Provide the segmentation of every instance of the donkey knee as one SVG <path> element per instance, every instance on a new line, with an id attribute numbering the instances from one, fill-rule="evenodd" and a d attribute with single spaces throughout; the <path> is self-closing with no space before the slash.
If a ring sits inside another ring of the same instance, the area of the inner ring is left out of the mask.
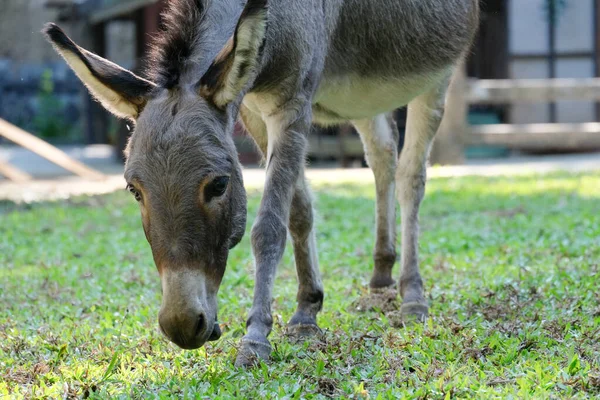
<path id="1" fill-rule="evenodd" d="M 258 217 L 251 231 L 251 244 L 258 262 L 260 260 L 272 256 L 272 254 L 278 252 L 283 253 L 285 246 L 287 231 L 286 225 L 279 216 L 272 213 L 267 213 Z"/>
<path id="2" fill-rule="evenodd" d="M 401 205 L 406 203 L 415 201 L 420 202 L 424 195 L 426 180 L 426 172 L 424 168 L 419 168 L 415 171 L 414 166 L 406 168 L 402 168 L 402 164 L 396 173 L 397 191 L 397 197 Z"/>
<path id="3" fill-rule="evenodd" d="M 304 189 L 296 189 L 291 205 L 289 222 L 290 234 L 295 241 L 302 242 L 307 240 L 313 228 L 313 213 L 312 202 L 309 194 Z"/>
<path id="4" fill-rule="evenodd" d="M 384 269 L 388 268 L 391 270 L 396 260 L 397 256 L 396 250 L 393 247 L 388 249 L 377 249 L 374 253 L 373 257 L 376 266 L 380 266 Z"/>
<path id="5" fill-rule="evenodd" d="M 441 102 L 437 104 L 435 108 L 430 111 L 430 122 L 431 126 L 430 127 L 434 134 L 436 133 L 443 119 L 445 112 L 445 101 L 441 99 Z"/>

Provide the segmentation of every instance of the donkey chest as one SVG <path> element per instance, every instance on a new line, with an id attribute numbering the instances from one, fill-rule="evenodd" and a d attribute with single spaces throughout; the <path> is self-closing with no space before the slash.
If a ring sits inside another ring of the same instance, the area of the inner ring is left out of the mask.
<path id="1" fill-rule="evenodd" d="M 406 105 L 413 99 L 430 89 L 439 82 L 444 75 L 449 73 L 445 70 L 431 74 L 398 78 L 391 78 L 351 76 L 324 78 L 319 87 L 313 99 L 313 114 L 316 122 L 325 123 L 334 123 L 342 121 L 370 118 Z"/>

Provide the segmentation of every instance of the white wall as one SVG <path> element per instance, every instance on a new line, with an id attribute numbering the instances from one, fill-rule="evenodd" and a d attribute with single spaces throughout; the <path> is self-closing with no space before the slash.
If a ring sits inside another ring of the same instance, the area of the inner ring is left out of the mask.
<path id="1" fill-rule="evenodd" d="M 135 24 L 131 21 L 112 21 L 106 25 L 105 31 L 106 39 L 106 52 L 105 56 L 110 60 L 125 68 L 130 69 L 135 68 L 136 52 L 136 39 Z"/>
<path id="2" fill-rule="evenodd" d="M 548 40 L 548 24 L 543 0 L 509 0 L 509 51 L 512 56 L 509 68 L 511 78 L 519 79 L 536 79 L 547 78 L 549 73 L 548 62 L 545 58 L 533 59 L 518 58 L 524 55 L 547 55 L 549 51 Z M 593 19 L 593 0 L 570 0 L 560 15 L 556 32 L 556 50 L 557 54 L 556 77 L 583 78 L 594 76 L 594 64 L 591 56 L 577 57 L 568 56 L 568 53 L 579 53 L 592 52 L 594 44 Z M 586 122 L 595 120 L 595 111 L 594 104 L 590 102 L 557 102 L 557 122 Z M 536 123 L 549 121 L 549 113 L 547 104 L 517 104 L 512 107 L 510 115 L 511 123 Z"/>
<path id="3" fill-rule="evenodd" d="M 543 6 L 544 0 L 509 0 L 509 6 L 508 14 L 509 38 L 509 49 L 512 54 L 548 53 L 548 25 L 543 10 Z"/>

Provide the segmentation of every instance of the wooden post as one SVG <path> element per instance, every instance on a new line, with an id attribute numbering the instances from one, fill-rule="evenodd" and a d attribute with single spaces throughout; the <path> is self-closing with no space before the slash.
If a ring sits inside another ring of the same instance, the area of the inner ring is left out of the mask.
<path id="1" fill-rule="evenodd" d="M 105 178 L 103 174 L 86 166 L 82 163 L 70 157 L 62 151 L 31 134 L 9 123 L 0 118 L 0 135 L 13 142 L 33 152 L 59 166 L 75 174 L 88 179 L 101 180 Z"/>
<path id="2" fill-rule="evenodd" d="M 447 94 L 446 101 L 445 114 L 442 123 L 434 141 L 430 157 L 430 161 L 431 165 L 438 164 L 460 164 L 464 163 L 464 145 L 468 131 L 467 117 L 468 109 L 468 105 L 466 101 L 466 73 L 464 65 L 461 62 L 454 75 Z"/>
<path id="3" fill-rule="evenodd" d="M 162 0 L 149 4 L 134 12 L 132 20 L 135 25 L 135 65 L 133 69 L 136 73 L 140 74 L 144 66 L 142 62 L 151 42 L 151 38 L 160 28 L 160 15 L 166 6 L 167 1 Z M 115 145 L 115 157 L 120 163 L 125 161 L 124 151 L 131 133 L 130 122 L 126 121 L 119 121 L 119 125 L 117 133 L 117 139 Z"/>
<path id="4" fill-rule="evenodd" d="M 4 176 L 10 180 L 19 183 L 26 182 L 31 180 L 31 176 L 17 168 L 7 163 L 0 161 L 0 175 Z"/>
<path id="5" fill-rule="evenodd" d="M 84 95 L 87 100 L 86 109 L 87 116 L 86 127 L 86 144 L 108 143 L 108 113 L 86 90 Z M 101 23 L 92 27 L 92 46 L 91 50 L 101 57 L 105 57 L 106 47 L 105 24 Z"/>
<path id="6" fill-rule="evenodd" d="M 348 168 L 350 164 L 348 155 L 346 151 L 346 144 L 347 138 L 352 134 L 352 128 L 350 124 L 344 124 L 338 127 L 338 136 L 339 156 L 338 161 L 341 168 Z"/>

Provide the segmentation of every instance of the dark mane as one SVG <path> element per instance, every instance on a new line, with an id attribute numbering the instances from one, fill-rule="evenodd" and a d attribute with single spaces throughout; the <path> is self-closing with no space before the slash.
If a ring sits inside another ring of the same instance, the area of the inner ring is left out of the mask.
<path id="1" fill-rule="evenodd" d="M 207 7 L 206 0 L 171 0 L 166 10 L 162 15 L 162 29 L 154 39 L 147 60 L 148 69 L 147 76 L 159 86 L 170 89 L 177 85 L 185 62 L 191 55 L 196 43 L 199 39 L 199 25 L 204 18 Z"/>

